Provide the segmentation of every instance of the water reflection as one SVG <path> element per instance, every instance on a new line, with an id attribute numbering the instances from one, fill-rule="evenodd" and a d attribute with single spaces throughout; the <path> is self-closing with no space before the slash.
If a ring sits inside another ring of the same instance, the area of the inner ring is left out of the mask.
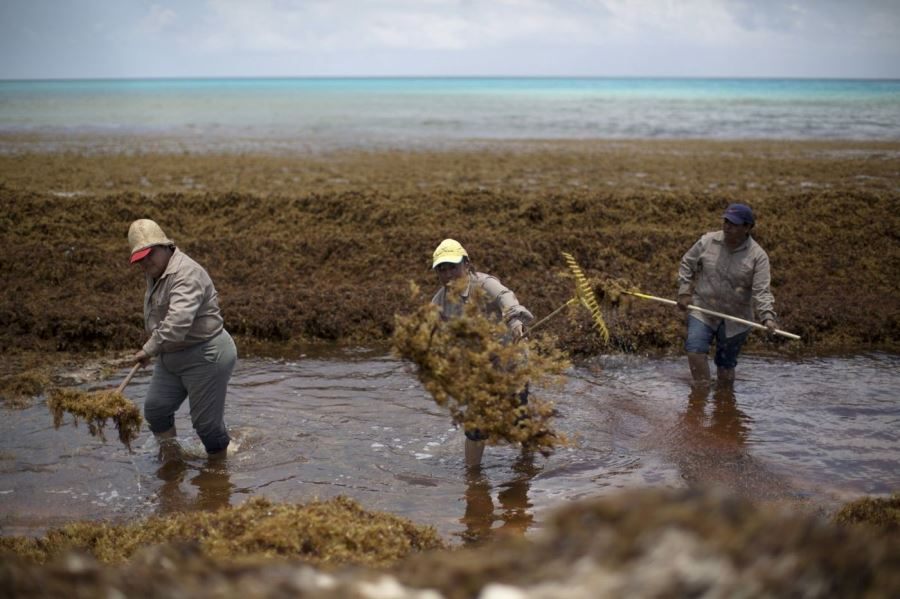
<path id="1" fill-rule="evenodd" d="M 160 514 L 191 511 L 214 511 L 229 505 L 234 486 L 231 482 L 226 461 L 206 461 L 198 468 L 183 460 L 173 460 L 161 465 L 156 474 L 163 484 L 158 491 L 158 510 Z M 184 486 L 186 478 L 189 485 L 193 490 Z"/>
<path id="2" fill-rule="evenodd" d="M 754 499 L 778 499 L 790 495 L 790 485 L 766 463 L 755 457 L 747 445 L 753 421 L 740 407 L 740 398 L 732 388 L 717 387 L 711 392 L 709 388 L 693 387 L 677 427 L 679 441 L 670 449 L 673 460 L 679 467 L 682 477 L 690 486 L 700 488 L 717 487 Z"/>
<path id="3" fill-rule="evenodd" d="M 705 437 L 706 442 L 713 442 L 737 448 L 746 444 L 750 430 L 751 419 L 740 408 L 733 388 L 717 387 L 712 391 L 707 386 L 693 386 L 681 419 L 686 432 Z M 711 403 L 711 412 L 707 416 L 707 406 Z"/>
<path id="4" fill-rule="evenodd" d="M 531 481 L 541 468 L 534 463 L 534 454 L 530 452 L 522 452 L 512 466 L 513 478 L 499 485 L 497 496 L 499 508 L 496 512 L 491 492 L 492 488 L 490 480 L 481 467 L 470 468 L 467 472 L 467 484 L 465 496 L 466 506 L 465 512 L 460 521 L 465 530 L 458 534 L 466 544 L 478 544 L 498 535 L 512 534 L 523 535 L 534 522 L 533 506 L 528 496 Z M 503 522 L 498 528 L 494 528 L 495 522 Z"/>

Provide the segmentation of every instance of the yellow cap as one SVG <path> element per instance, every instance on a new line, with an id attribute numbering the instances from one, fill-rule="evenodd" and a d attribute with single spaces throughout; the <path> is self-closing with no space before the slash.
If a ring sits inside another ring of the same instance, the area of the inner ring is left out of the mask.
<path id="1" fill-rule="evenodd" d="M 468 258 L 468 254 L 461 244 L 457 241 L 452 239 L 445 239 L 438 245 L 433 254 L 433 268 L 442 263 L 452 263 L 457 264 L 461 262 L 464 258 Z"/>
<path id="2" fill-rule="evenodd" d="M 148 219 L 140 219 L 133 222 L 130 226 L 128 234 L 128 239 L 131 250 L 132 258 L 133 262 L 145 256 L 135 257 L 137 253 L 157 245 L 174 245 L 173 241 L 166 237 L 163 231 L 159 225 L 153 221 Z"/>

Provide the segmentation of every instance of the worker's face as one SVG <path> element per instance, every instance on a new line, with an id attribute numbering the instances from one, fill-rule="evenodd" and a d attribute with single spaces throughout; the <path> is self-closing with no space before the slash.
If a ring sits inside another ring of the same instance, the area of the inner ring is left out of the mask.
<path id="1" fill-rule="evenodd" d="M 164 273 L 171 255 L 171 250 L 162 246 L 155 246 L 147 256 L 138 262 L 138 264 L 144 273 L 154 279 L 158 278 Z"/>
<path id="2" fill-rule="evenodd" d="M 723 230 L 725 244 L 730 247 L 737 247 L 746 240 L 753 225 L 747 224 L 740 225 L 733 223 L 727 219 L 723 219 L 722 231 Z"/>
<path id="3" fill-rule="evenodd" d="M 456 264 L 446 262 L 437 265 L 434 270 L 436 271 L 440 281 L 443 286 L 447 286 L 451 282 L 466 275 L 466 264 L 464 260 Z"/>

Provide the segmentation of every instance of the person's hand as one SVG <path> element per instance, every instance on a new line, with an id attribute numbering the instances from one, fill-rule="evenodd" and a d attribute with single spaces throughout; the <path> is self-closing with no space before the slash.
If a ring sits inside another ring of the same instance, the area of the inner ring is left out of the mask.
<path id="1" fill-rule="evenodd" d="M 139 363 L 142 367 L 146 367 L 150 362 L 151 358 L 144 350 L 140 350 L 135 353 L 132 359 L 134 363 Z"/>
<path id="2" fill-rule="evenodd" d="M 692 294 L 682 294 L 678 295 L 677 302 L 677 307 L 683 311 L 687 311 L 688 307 L 692 302 Z"/>
<path id="3" fill-rule="evenodd" d="M 512 336 L 512 341 L 518 341 L 524 334 L 524 326 L 522 322 L 518 320 L 514 320 L 509 323 L 509 330 Z"/>
<path id="4" fill-rule="evenodd" d="M 770 333 L 774 333 L 778 327 L 777 322 L 773 319 L 766 319 L 763 323 Z"/>

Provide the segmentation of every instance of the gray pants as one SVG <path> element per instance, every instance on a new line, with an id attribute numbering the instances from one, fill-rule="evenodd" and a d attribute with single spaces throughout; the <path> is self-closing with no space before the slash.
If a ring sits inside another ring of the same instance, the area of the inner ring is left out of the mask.
<path id="1" fill-rule="evenodd" d="M 237 359 L 237 352 L 233 339 L 224 329 L 219 335 L 207 341 L 180 351 L 160 354 L 156 362 L 144 407 L 144 414 L 151 431 L 156 434 L 166 432 L 174 427 L 174 415 L 185 399 L 189 397 L 190 414 L 193 426 L 208 453 L 215 453 L 226 449 L 230 440 L 224 421 L 224 409 L 227 386 Z"/>

